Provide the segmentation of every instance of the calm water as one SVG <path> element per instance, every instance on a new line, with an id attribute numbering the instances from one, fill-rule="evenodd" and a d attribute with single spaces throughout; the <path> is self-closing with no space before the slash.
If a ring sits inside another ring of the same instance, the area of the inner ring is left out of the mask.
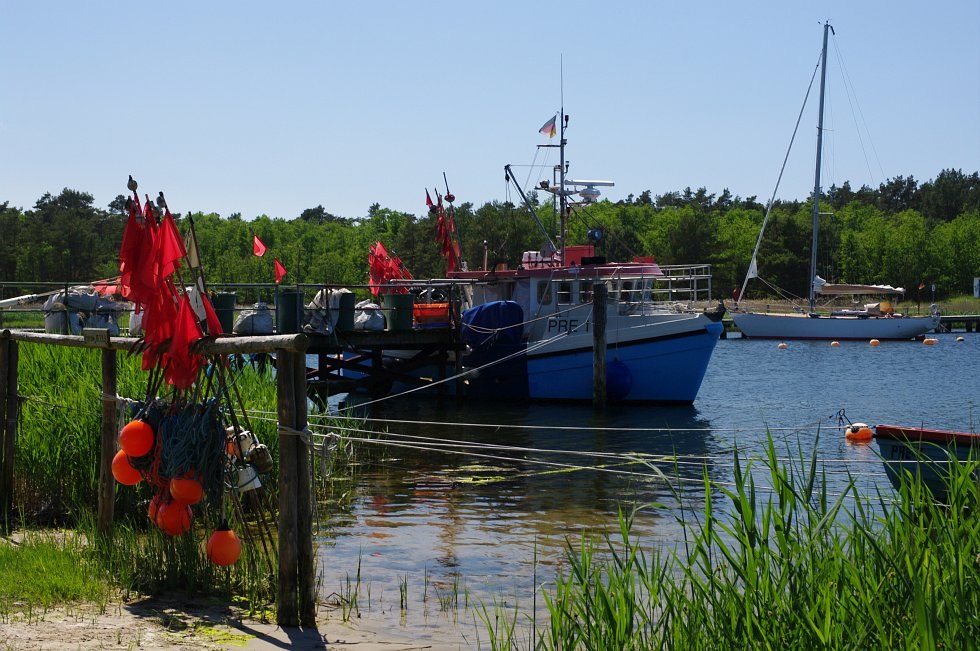
<path id="1" fill-rule="evenodd" d="M 349 511 L 320 506 L 320 565 L 323 571 L 322 596 L 345 593 L 360 568 L 360 620 L 410 639 L 471 649 L 487 637 L 474 622 L 479 603 L 517 605 L 524 616 L 534 611 L 534 585 L 548 587 L 563 559 L 565 545 L 587 534 L 615 531 L 617 508 L 658 503 L 639 512 L 633 531 L 646 545 L 672 546 L 680 536 L 674 518 L 679 499 L 695 506 L 703 497 L 703 469 L 715 482 L 731 482 L 733 449 L 748 457 L 762 455 L 768 427 L 781 452 L 810 455 L 815 448 L 834 490 L 843 490 L 849 472 L 861 491 L 891 490 L 877 455 L 877 445 L 848 445 L 837 426 L 840 409 L 855 423 L 915 425 L 969 431 L 980 427 L 980 335 L 946 334 L 935 347 L 912 342 L 885 342 L 874 348 L 865 343 L 792 342 L 783 350 L 774 341 L 720 340 L 695 405 L 687 408 L 614 407 L 597 414 L 588 406 L 497 404 L 464 405 L 413 400 L 391 401 L 370 411 L 370 426 L 388 432 L 385 460 L 362 465 Z M 400 610 L 399 585 L 407 585 L 408 609 Z M 672 490 L 651 466 L 658 468 L 670 479 Z M 459 595 L 456 609 L 447 605 L 453 594 Z"/>

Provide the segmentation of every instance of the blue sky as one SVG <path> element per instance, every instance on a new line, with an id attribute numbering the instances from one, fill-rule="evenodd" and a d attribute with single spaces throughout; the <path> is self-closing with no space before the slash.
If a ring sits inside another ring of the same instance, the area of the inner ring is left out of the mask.
<path id="1" fill-rule="evenodd" d="M 977 0 L 780 2 L 448 2 L 68 2 L 0 0 L 0 201 L 29 210 L 42 195 L 67 188 L 90 192 L 100 208 L 125 191 L 126 176 L 133 173 L 146 193 L 165 192 L 173 210 L 293 218 L 317 204 L 339 217 L 363 217 L 371 204 L 422 215 L 425 189 L 443 188 L 444 171 L 459 203 L 512 198 L 504 182 L 503 164 L 512 163 L 521 179 L 550 178 L 555 158 L 538 157 L 546 172 L 530 172 L 541 126 L 563 104 L 572 121 L 567 135 L 571 177 L 615 180 L 603 196 L 615 200 L 649 190 L 655 195 L 691 187 L 766 200 L 771 195 L 820 47 L 822 21 L 831 20 L 837 34 L 830 47 L 824 187 L 845 181 L 872 186 L 899 175 L 927 181 L 944 169 L 980 170 L 980 4 Z M 778 196 L 804 200 L 812 188 L 816 114 L 808 108 Z M 842 61 L 853 94 L 845 94 L 838 61 Z"/>

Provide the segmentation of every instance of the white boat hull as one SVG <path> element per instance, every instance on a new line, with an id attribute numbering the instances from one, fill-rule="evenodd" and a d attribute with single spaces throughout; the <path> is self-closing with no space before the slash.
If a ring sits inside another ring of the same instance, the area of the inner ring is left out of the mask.
<path id="1" fill-rule="evenodd" d="M 940 318 L 938 314 L 920 317 L 902 317 L 812 316 L 801 314 L 771 314 L 740 312 L 732 312 L 732 320 L 744 337 L 766 339 L 858 340 L 909 340 L 933 330 L 939 325 Z"/>

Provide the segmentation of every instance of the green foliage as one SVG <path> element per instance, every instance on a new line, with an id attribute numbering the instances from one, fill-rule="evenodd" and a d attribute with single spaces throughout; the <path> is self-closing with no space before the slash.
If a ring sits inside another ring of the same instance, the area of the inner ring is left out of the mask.
<path id="1" fill-rule="evenodd" d="M 921 282 L 936 283 L 938 298 L 968 292 L 979 267 L 980 175 L 945 169 L 935 179 L 921 184 L 911 177 L 890 178 L 876 189 L 864 186 L 854 192 L 848 183 L 827 189 L 820 220 L 818 274 L 833 282 L 889 283 L 915 287 Z M 447 263 L 438 249 L 435 214 L 411 215 L 372 204 L 365 218 L 352 219 L 334 216 L 319 204 L 292 220 L 262 215 L 248 219 L 237 213 L 226 218 L 213 214 L 174 215 L 185 234 L 193 221 L 208 280 L 215 288 L 228 284 L 272 284 L 276 258 L 289 270 L 283 284 L 366 285 L 368 247 L 377 239 L 403 260 L 415 278 L 445 277 Z M 568 244 L 587 244 L 590 230 L 604 231 L 596 253 L 610 260 L 627 261 L 638 255 L 653 255 L 660 263 L 712 263 L 717 288 L 741 285 L 765 210 L 753 196 L 746 199 L 689 188 L 652 197 L 649 189 L 618 203 L 603 201 L 574 210 L 568 222 Z M 118 254 L 126 221 L 123 196 L 116 197 L 104 211 L 93 207 L 91 195 L 66 188 L 58 196 L 44 195 L 31 210 L 22 211 L 0 202 L 0 228 L 7 244 L 0 252 L 0 278 L 25 282 L 85 282 L 118 274 Z M 478 207 L 466 202 L 453 207 L 463 257 L 471 270 L 503 263 L 516 267 L 524 250 L 540 250 L 546 238 L 522 205 L 493 201 Z M 779 201 L 773 207 L 759 259 L 759 276 L 797 295 L 806 295 L 810 248 L 810 202 Z M 556 243 L 558 222 L 552 202 L 541 202 L 533 191 L 529 198 L 537 216 Z M 272 289 L 240 288 L 239 303 L 272 302 Z M 252 255 L 252 237 L 257 234 L 270 249 L 263 258 Z M 767 291 L 753 284 L 751 292 Z"/>

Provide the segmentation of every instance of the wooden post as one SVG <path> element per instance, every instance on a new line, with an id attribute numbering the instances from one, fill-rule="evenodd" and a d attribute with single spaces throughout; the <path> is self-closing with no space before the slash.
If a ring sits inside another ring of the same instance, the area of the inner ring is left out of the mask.
<path id="1" fill-rule="evenodd" d="M 597 283 L 593 288 L 592 328 L 593 332 L 593 404 L 595 409 L 604 409 L 606 404 L 606 338 L 605 334 L 606 318 L 607 286 L 603 283 Z"/>
<path id="2" fill-rule="evenodd" d="M 295 435 L 281 433 L 279 437 L 280 462 L 278 483 L 279 491 L 279 518 L 278 527 L 279 549 L 279 567 L 277 623 L 281 626 L 299 626 L 297 604 L 298 552 L 297 541 L 298 519 L 297 515 L 298 475 L 296 447 L 302 444 Z M 276 355 L 277 375 L 277 405 L 278 419 L 281 426 L 294 427 L 296 422 L 296 385 L 295 356 L 281 350 Z"/>
<path id="3" fill-rule="evenodd" d="M 114 515 L 114 505 L 115 483 L 111 468 L 113 459 L 116 453 L 116 443 L 118 412 L 116 397 L 117 391 L 117 354 L 115 350 L 106 348 L 101 351 L 102 373 L 102 430 L 99 465 L 99 481 L 97 527 L 99 535 L 108 535 L 111 531 Z"/>
<path id="4" fill-rule="evenodd" d="M 316 571 L 313 544 L 313 504 L 310 455 L 310 449 L 306 441 L 298 440 L 296 446 L 296 456 L 297 560 L 299 611 L 299 619 L 302 626 L 316 626 Z M 305 353 L 289 353 L 293 359 L 294 385 L 294 430 L 303 431 L 307 426 L 308 409 L 307 402 Z"/>
<path id="5" fill-rule="evenodd" d="M 0 338 L 0 480 L 6 476 L 6 465 L 8 461 L 6 453 L 6 423 L 9 352 L 9 348 L 12 342 L 7 338 Z M 0 533 L 6 535 L 10 533 L 7 516 L 12 506 L 11 497 L 8 493 L 5 482 L 0 481 L 0 521 Z"/>
<path id="6" fill-rule="evenodd" d="M 5 340 L 0 348 L 3 361 L 0 365 L 0 371 L 3 375 L 4 390 L 0 394 L 0 398 L 3 402 L 2 436 L 2 461 L 0 467 L 0 508 L 2 508 L 3 530 L 8 533 L 12 530 L 14 486 L 14 472 L 17 423 L 19 414 L 18 393 L 18 342 L 11 340 Z"/>

